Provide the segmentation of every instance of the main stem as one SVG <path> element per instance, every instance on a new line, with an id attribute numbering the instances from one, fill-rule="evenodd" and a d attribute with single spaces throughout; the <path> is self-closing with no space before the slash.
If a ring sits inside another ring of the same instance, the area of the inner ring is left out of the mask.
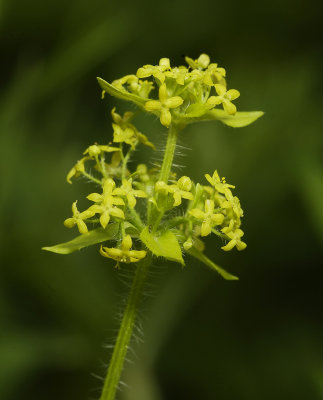
<path id="1" fill-rule="evenodd" d="M 142 295 L 152 257 L 151 253 L 148 252 L 146 257 L 142 261 L 138 263 L 136 271 L 130 292 L 127 304 L 112 355 L 100 400 L 114 400 L 120 379 L 125 359 L 131 338 L 139 305 Z M 168 183 L 176 147 L 178 128 L 176 125 L 171 125 L 169 131 L 162 165 L 160 173 L 159 180 Z M 162 218 L 163 212 L 159 212 L 153 216 L 154 222 L 158 221 Z"/>
<path id="2" fill-rule="evenodd" d="M 147 252 L 147 256 L 143 260 L 138 263 L 125 311 L 123 316 L 121 325 L 112 355 L 100 400 L 114 400 L 120 379 L 125 359 L 132 334 L 138 309 L 142 295 L 148 272 L 151 262 L 151 254 Z"/>
<path id="3" fill-rule="evenodd" d="M 169 177 L 172 165 L 176 147 L 177 139 L 178 129 L 176 125 L 171 125 L 169 129 L 167 141 L 162 165 L 159 178 L 160 181 L 164 181 L 167 185 Z"/>

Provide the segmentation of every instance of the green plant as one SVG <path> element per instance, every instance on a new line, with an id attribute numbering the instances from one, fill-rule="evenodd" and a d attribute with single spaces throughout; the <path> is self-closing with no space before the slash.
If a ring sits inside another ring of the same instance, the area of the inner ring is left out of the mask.
<path id="1" fill-rule="evenodd" d="M 87 210 L 79 212 L 76 200 L 72 206 L 72 216 L 64 221 L 64 225 L 69 228 L 76 226 L 81 234 L 72 241 L 43 249 L 62 254 L 66 254 L 94 244 L 107 242 L 112 244 L 100 247 L 100 255 L 116 261 L 116 267 L 120 269 L 120 263 L 135 263 L 134 278 L 102 392 L 101 400 L 113 400 L 116 393 L 148 271 L 153 257 L 159 257 L 184 265 L 183 252 L 196 258 L 228 280 L 239 279 L 217 265 L 204 254 L 204 242 L 200 239 L 212 233 L 228 242 L 221 249 L 228 251 L 234 249 L 243 250 L 247 245 L 241 240 L 243 233 L 240 227 L 243 214 L 238 197 L 232 194 L 233 185 L 228 184 L 215 170 L 212 175 L 205 174 L 206 182 L 202 184 L 193 182 L 188 176 L 177 177 L 172 168 L 178 134 L 189 124 L 204 121 L 219 121 L 231 127 L 242 127 L 254 122 L 263 112 L 238 112 L 232 101 L 239 97 L 240 93 L 234 89 L 227 90 L 225 70 L 212 63 L 205 53 L 195 60 L 186 57 L 187 66 L 171 68 L 169 59 L 163 57 L 157 66 L 146 65 L 138 69 L 136 75 L 128 75 L 109 84 L 99 77 L 98 82 L 103 90 L 102 97 L 107 93 L 120 99 L 132 102 L 142 111 L 155 114 L 169 131 L 161 168 L 149 168 L 144 164 L 140 164 L 132 171 L 127 167 L 135 149 L 142 144 L 154 150 L 155 146 L 133 123 L 136 113 L 127 112 L 122 116 L 112 109 L 113 145 L 92 145 L 85 150 L 82 157 L 67 175 L 67 181 L 71 184 L 73 179 L 83 175 L 100 189 L 86 197 L 93 203 Z M 87 223 L 96 224 L 96 228 L 88 232 Z"/>

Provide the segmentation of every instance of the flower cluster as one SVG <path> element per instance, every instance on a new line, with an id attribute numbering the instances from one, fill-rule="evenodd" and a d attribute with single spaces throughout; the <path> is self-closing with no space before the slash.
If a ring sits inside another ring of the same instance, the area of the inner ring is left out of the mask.
<path id="1" fill-rule="evenodd" d="M 187 66 L 171 67 L 169 58 L 161 58 L 158 65 L 145 65 L 137 70 L 136 74 L 126 76 L 116 80 L 110 85 L 100 79 L 99 82 L 103 89 L 103 93 L 106 91 L 116 96 L 133 102 L 144 110 L 158 116 L 162 125 L 169 127 L 172 122 L 185 124 L 195 122 L 196 118 L 212 119 L 216 116 L 209 112 L 221 104 L 226 115 L 234 115 L 237 111 L 236 106 L 231 102 L 240 96 L 239 91 L 232 89 L 228 90 L 226 80 L 226 70 L 215 63 L 211 63 L 208 55 L 202 54 L 195 60 L 185 56 Z"/>
<path id="2" fill-rule="evenodd" d="M 165 127 L 170 127 L 162 166 L 150 168 L 142 163 L 130 169 L 129 162 L 138 146 L 144 145 L 155 151 L 155 146 L 144 133 L 139 130 L 133 122 L 137 112 L 126 112 L 122 115 L 118 114 L 115 107 L 111 110 L 113 142 L 101 145 L 95 143 L 87 148 L 80 159 L 67 174 L 68 183 L 77 178 L 83 178 L 96 185 L 96 189 L 85 197 L 91 203 L 83 212 L 79 211 L 76 200 L 72 206 L 72 216 L 63 221 L 67 228 L 77 227 L 81 235 L 70 242 L 44 249 L 65 254 L 90 245 L 107 241 L 109 245 L 101 245 L 100 254 L 105 257 L 116 260 L 118 268 L 120 263 L 137 263 L 149 254 L 184 264 L 184 255 L 189 254 L 217 271 L 226 279 L 238 279 L 216 265 L 205 256 L 203 238 L 211 234 L 216 235 L 221 241 L 223 251 L 246 249 L 246 245 L 242 240 L 241 220 L 243 213 L 239 199 L 231 192 L 235 187 L 219 176 L 216 170 L 211 175 L 205 174 L 206 184 L 194 183 L 187 175 L 177 176 L 172 167 L 178 133 L 188 124 L 199 121 L 218 120 L 231 127 L 243 127 L 253 122 L 264 113 L 258 112 L 237 112 L 234 102 L 240 95 L 237 90 L 227 88 L 225 69 L 211 62 L 208 55 L 202 54 L 196 59 L 185 57 L 187 66 L 172 67 L 169 58 L 161 58 L 158 65 L 145 65 L 137 70 L 136 74 L 127 75 L 110 83 L 98 78 L 99 83 L 103 89 L 102 98 L 106 92 L 120 99 L 133 103 L 139 110 L 155 114 Z"/>
<path id="3" fill-rule="evenodd" d="M 232 194 L 233 185 L 227 184 L 224 178 L 220 178 L 216 170 L 213 175 L 205 174 L 209 185 L 203 186 L 195 183 L 187 176 L 176 178 L 176 174 L 171 174 L 169 184 L 159 179 L 157 168 L 148 169 L 147 165 L 139 164 L 132 172 L 128 168 L 129 157 L 137 145 L 141 143 L 153 147 L 146 137 L 142 140 L 138 139 L 138 131 L 133 124 L 128 121 L 133 117 L 132 113 L 125 113 L 122 118 L 113 108 L 113 145 L 101 145 L 95 144 L 87 148 L 84 152 L 85 157 L 76 163 L 67 176 L 67 181 L 82 175 L 99 186 L 101 190 L 89 194 L 87 198 L 92 204 L 84 212 L 79 212 L 76 200 L 72 206 L 73 216 L 63 221 L 66 227 L 71 228 L 76 225 L 81 234 L 88 233 L 88 224 L 97 225 L 104 229 L 108 228 L 111 224 L 118 225 L 118 233 L 114 239 L 117 244 L 117 248 L 101 247 L 100 254 L 106 257 L 114 259 L 119 263 L 124 262 L 129 263 L 137 261 L 146 256 L 145 243 L 140 243 L 140 232 L 147 226 L 156 231 L 162 226 L 163 230 L 171 228 L 178 238 L 184 252 L 190 250 L 196 240 L 213 233 L 229 242 L 222 247 L 223 251 L 235 248 L 242 251 L 247 245 L 241 241 L 243 233 L 240 227 L 243 214 L 238 198 Z M 130 250 L 133 246 L 132 239 L 141 250 Z M 106 163 L 106 156 L 110 152 L 112 156 L 110 162 Z M 160 217 L 155 219 L 150 216 L 155 211 Z M 129 133 L 116 134 L 119 129 Z M 96 172 L 95 176 L 91 170 Z"/>

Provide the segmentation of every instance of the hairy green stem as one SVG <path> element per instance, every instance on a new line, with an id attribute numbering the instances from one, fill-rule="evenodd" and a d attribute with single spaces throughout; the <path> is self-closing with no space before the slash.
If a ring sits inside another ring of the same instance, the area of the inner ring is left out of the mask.
<path id="1" fill-rule="evenodd" d="M 169 129 L 167 141 L 159 178 L 159 180 L 164 182 L 167 184 L 168 182 L 175 153 L 176 145 L 177 141 L 177 137 L 179 129 L 177 125 L 172 124 Z M 158 201 L 160 206 L 160 210 L 157 210 L 157 207 L 153 208 L 149 204 L 148 215 L 148 223 L 152 227 L 152 231 L 156 230 L 165 212 L 165 202 L 167 198 L 167 194 L 166 196 L 160 193 L 158 196 Z"/>
<path id="2" fill-rule="evenodd" d="M 122 372 L 125 359 L 131 338 L 139 305 L 152 257 L 149 251 L 146 257 L 137 264 L 137 268 L 122 321 L 109 366 L 102 393 L 100 400 L 114 400 Z M 159 179 L 160 180 L 168 183 L 176 147 L 178 129 L 175 125 L 171 125 L 169 132 L 161 169 Z M 125 157 L 121 152 L 123 162 L 122 169 L 122 177 L 125 177 L 127 163 L 131 152 L 129 151 Z M 156 213 L 152 213 L 153 223 L 159 222 L 165 211 L 159 211 Z M 132 216 L 139 226 L 143 225 L 138 215 L 133 210 Z"/>
<path id="3" fill-rule="evenodd" d="M 134 326 L 139 305 L 142 297 L 143 291 L 151 261 L 151 253 L 147 253 L 147 256 L 137 264 L 135 275 L 130 291 L 128 300 L 113 352 L 105 380 L 102 394 L 99 400 L 114 400 L 120 379 Z"/>
<path id="4" fill-rule="evenodd" d="M 159 178 L 160 181 L 164 181 L 167 185 L 169 177 L 172 165 L 176 147 L 177 139 L 178 129 L 176 125 L 171 125 L 169 129 L 167 141 L 162 165 Z"/>
<path id="5" fill-rule="evenodd" d="M 102 181 L 94 177 L 85 171 L 83 171 L 82 174 L 84 176 L 90 180 L 100 185 L 102 185 Z"/>

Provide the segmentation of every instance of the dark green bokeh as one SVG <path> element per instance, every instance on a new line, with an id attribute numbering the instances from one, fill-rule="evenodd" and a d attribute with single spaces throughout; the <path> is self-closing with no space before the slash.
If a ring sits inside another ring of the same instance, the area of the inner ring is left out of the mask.
<path id="1" fill-rule="evenodd" d="M 110 353 L 109 347 L 115 338 L 127 290 L 118 271 L 93 248 L 68 256 L 62 256 L 41 252 L 39 247 L 71 239 L 75 233 L 64 228 L 62 222 L 70 213 L 71 203 L 90 190 L 80 182 L 69 186 L 65 181 L 65 174 L 89 144 L 111 140 L 110 109 L 115 100 L 107 98 L 102 103 L 95 77 L 99 75 L 109 81 L 137 70 L 142 64 L 155 63 L 162 57 L 170 57 L 173 65 L 183 63 L 183 54 L 196 57 L 203 51 L 227 69 L 229 85 L 242 91 L 237 105 L 240 110 L 264 110 L 266 115 L 250 127 L 234 130 L 215 123 L 189 127 L 182 135 L 181 144 L 189 148 L 177 156 L 177 162 L 186 166 L 182 171 L 198 181 L 215 168 L 236 186 L 246 215 L 243 222 L 248 249 L 244 252 L 225 254 L 209 240 L 207 254 L 230 271 L 240 276 L 240 282 L 226 282 L 204 267 L 188 260 L 184 271 L 176 264 L 155 267 L 137 334 L 139 340 L 132 345 L 138 357 L 129 356 L 136 364 L 127 366 L 124 379 L 131 389 L 124 388 L 120 394 L 122 400 L 206 399 L 239 400 L 300 399 L 318 400 L 323 398 L 322 283 L 323 199 L 322 134 L 322 55 L 320 51 L 320 22 L 319 2 L 277 1 L 222 2 L 207 0 L 152 3 L 147 0 L 113 2 L 57 1 L 53 2 L 2 0 L 0 4 L 1 82 L 0 106 L 1 252 L 0 308 L 1 322 L 0 345 L 0 396 L 2 400 L 31 399 L 62 400 L 98 398 L 106 364 Z M 165 140 L 165 133 L 155 118 L 143 117 L 139 121 L 142 131 L 159 145 Z M 126 104 L 117 102 L 121 111 Z"/>

